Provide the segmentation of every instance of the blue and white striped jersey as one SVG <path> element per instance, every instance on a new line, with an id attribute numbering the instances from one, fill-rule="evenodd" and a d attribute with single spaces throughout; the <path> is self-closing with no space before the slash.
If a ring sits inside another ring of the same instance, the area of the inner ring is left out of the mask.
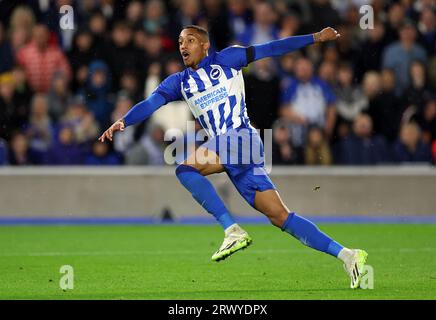
<path id="1" fill-rule="evenodd" d="M 182 100 L 186 101 L 192 113 L 210 137 L 216 136 L 226 133 L 229 129 L 244 128 L 254 128 L 250 125 L 245 102 L 245 93 L 243 76 L 241 69 L 248 64 L 247 53 L 247 48 L 233 46 L 225 49 L 220 52 L 216 52 L 209 55 L 201 61 L 197 70 L 189 68 L 168 77 L 159 85 L 155 92 L 164 97 L 167 103 L 171 101 Z"/>

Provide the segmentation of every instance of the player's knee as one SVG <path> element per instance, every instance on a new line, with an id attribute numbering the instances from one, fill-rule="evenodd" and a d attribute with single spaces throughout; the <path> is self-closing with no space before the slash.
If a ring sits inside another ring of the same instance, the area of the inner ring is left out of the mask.
<path id="1" fill-rule="evenodd" d="M 271 223 L 275 226 L 279 228 L 281 228 L 285 222 L 289 214 L 285 208 L 279 207 L 274 207 L 276 208 L 271 208 L 267 214 L 268 217 Z"/>
<path id="2" fill-rule="evenodd" d="M 185 172 L 199 172 L 195 167 L 185 164 L 181 164 L 176 167 L 175 173 L 178 178 L 180 178 L 180 175 Z"/>

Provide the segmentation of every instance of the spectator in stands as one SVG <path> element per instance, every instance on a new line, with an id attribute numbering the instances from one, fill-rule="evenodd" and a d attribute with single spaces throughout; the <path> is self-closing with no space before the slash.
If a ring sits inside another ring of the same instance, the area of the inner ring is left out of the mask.
<path id="1" fill-rule="evenodd" d="M 336 115 L 336 109 L 334 104 L 336 99 L 330 87 L 323 81 L 313 76 L 313 67 L 311 61 L 305 58 L 300 58 L 296 64 L 296 77 L 282 95 L 280 114 L 282 118 L 289 122 L 293 139 L 293 144 L 298 147 L 303 147 L 307 133 L 308 126 L 312 125 L 316 125 L 323 128 L 328 138 L 332 136 Z"/>
<path id="2" fill-rule="evenodd" d="M 11 135 L 15 128 L 15 124 L 11 123 L 15 107 L 13 99 L 13 92 L 14 90 L 12 81 L 12 77 L 9 73 L 0 74 L 0 138 L 8 140 L 10 139 Z"/>
<path id="3" fill-rule="evenodd" d="M 145 46 L 147 41 L 147 34 L 144 29 L 134 29 L 133 36 L 133 46 L 139 50 L 145 50 Z"/>
<path id="4" fill-rule="evenodd" d="M 125 70 L 122 74 L 120 80 L 120 90 L 130 96 L 133 99 L 134 105 L 144 99 L 143 87 L 140 87 L 138 73 L 133 70 Z"/>
<path id="5" fill-rule="evenodd" d="M 86 156 L 85 164 L 90 165 L 121 165 L 121 157 L 114 153 L 110 151 L 110 146 L 106 143 L 102 143 L 98 141 L 94 141 L 92 149 L 92 152 Z"/>
<path id="6" fill-rule="evenodd" d="M 211 47 L 217 51 L 219 51 L 227 47 L 229 43 L 233 38 L 232 30 L 231 30 L 228 12 L 227 11 L 224 2 L 220 0 L 208 0 L 203 2 L 204 4 L 204 15 L 203 19 L 207 21 L 207 29 L 209 30 L 211 45 Z"/>
<path id="7" fill-rule="evenodd" d="M 247 1 L 241 0 L 227 0 L 227 6 L 229 18 L 229 23 L 232 33 L 234 37 L 233 40 L 238 39 L 246 32 L 249 27 L 252 20 L 251 12 L 248 5 Z"/>
<path id="8" fill-rule="evenodd" d="M 394 146 L 394 158 L 396 162 L 404 163 L 409 162 L 419 162 L 430 163 L 432 160 L 431 150 L 428 144 L 422 142 L 420 129 L 416 123 L 406 123 L 401 127 L 400 136 L 398 140 Z"/>
<path id="9" fill-rule="evenodd" d="M 307 142 L 304 149 L 304 164 L 309 165 L 332 165 L 332 156 L 329 145 L 324 136 L 324 132 L 320 127 L 312 126 L 308 132 Z"/>
<path id="10" fill-rule="evenodd" d="M 143 22 L 143 27 L 147 33 L 158 34 L 166 33 L 167 32 L 166 28 L 168 23 L 168 16 L 166 15 L 165 6 L 162 0 L 150 0 L 145 3 L 145 18 Z"/>
<path id="11" fill-rule="evenodd" d="M 67 125 L 71 127 L 74 133 L 74 137 L 76 142 L 80 145 L 85 146 L 89 143 L 95 139 L 99 132 L 99 128 L 98 124 L 95 119 L 93 114 L 90 112 L 85 104 L 85 100 L 83 96 L 77 95 L 69 101 L 67 112 L 61 120 L 61 125 Z"/>
<path id="12" fill-rule="evenodd" d="M 115 91 L 119 89 L 119 81 L 124 70 L 136 70 L 139 72 L 145 70 L 143 63 L 143 52 L 133 46 L 133 32 L 130 26 L 124 22 L 120 21 L 121 22 L 116 22 L 112 30 L 111 41 L 105 51 L 105 59 L 112 74 L 113 78 L 113 85 Z"/>
<path id="13" fill-rule="evenodd" d="M 348 7 L 342 20 L 345 25 L 347 25 L 348 29 L 350 30 L 350 34 L 354 42 L 363 41 L 367 36 L 368 29 L 361 28 L 360 21 L 362 16 L 359 12 L 360 7 L 364 4 L 368 4 L 368 2 L 361 2 L 354 0 Z"/>
<path id="14" fill-rule="evenodd" d="M 395 76 L 392 70 L 384 69 L 381 73 L 381 90 L 375 99 L 370 99 L 369 106 L 367 111 L 372 120 L 374 133 L 381 135 L 391 143 L 397 138 L 401 120 L 404 109 L 404 105 L 400 99 L 396 96 L 395 91 L 396 84 L 395 80 Z"/>
<path id="15" fill-rule="evenodd" d="M 135 134 L 138 130 L 137 131 L 138 127 L 141 127 L 141 124 L 137 124 L 139 125 L 128 126 L 124 131 L 122 135 L 114 135 L 113 140 L 113 145 L 116 152 L 124 154 L 133 146 L 137 139 Z M 117 97 L 114 110 L 112 113 L 111 118 L 113 122 L 123 117 L 130 109 L 133 105 L 133 100 L 128 95 L 123 92 L 120 92 Z M 159 112 L 158 110 L 153 116 Z"/>
<path id="16" fill-rule="evenodd" d="M 380 70 L 382 60 L 382 56 L 385 45 L 385 28 L 381 22 L 376 21 L 374 24 L 374 28 L 367 30 L 368 37 L 359 47 L 359 51 L 356 60 L 355 67 L 355 73 L 358 80 L 361 81 L 364 75 L 367 71 L 371 71 Z"/>
<path id="17" fill-rule="evenodd" d="M 170 22 L 169 29 L 174 42 L 177 43 L 177 41 L 181 27 L 187 25 L 195 25 L 201 24 L 201 4 L 199 0 L 185 0 L 181 1 L 179 6 Z"/>
<path id="18" fill-rule="evenodd" d="M 355 118 L 359 114 L 368 107 L 368 101 L 360 87 L 354 84 L 353 80 L 354 76 L 352 66 L 346 63 L 342 63 L 339 67 L 337 76 L 338 80 L 337 84 L 334 88 L 334 92 L 337 98 L 336 105 L 338 117 L 338 122 L 352 122 Z"/>
<path id="19" fill-rule="evenodd" d="M 252 125 L 261 130 L 272 128 L 272 125 L 278 116 L 278 110 L 280 91 L 280 79 L 276 76 L 273 61 L 271 58 L 256 61 L 250 70 L 248 74 L 244 77 L 245 83 L 247 111 Z"/>
<path id="20" fill-rule="evenodd" d="M 409 87 L 403 95 L 402 100 L 404 103 L 406 108 L 410 107 L 414 108 L 415 112 L 422 113 L 424 106 L 425 102 L 431 99 L 432 90 L 429 86 L 426 73 L 425 66 L 421 61 L 413 61 L 410 68 L 410 73 L 411 83 Z"/>
<path id="21" fill-rule="evenodd" d="M 436 9 L 436 5 L 433 0 L 415 0 L 417 1 L 413 1 L 413 10 L 419 14 L 423 10 L 426 8 Z"/>
<path id="22" fill-rule="evenodd" d="M 280 87 L 283 90 L 288 86 L 293 79 L 294 78 L 294 74 L 296 62 L 299 56 L 299 54 L 294 52 L 289 54 L 284 55 L 279 58 L 280 67 L 278 71 L 278 75 L 281 79 Z"/>
<path id="23" fill-rule="evenodd" d="M 191 135 L 185 135 L 182 137 L 184 145 L 184 150 L 180 151 L 180 149 L 178 150 L 171 149 L 171 156 L 174 156 L 174 160 L 176 164 L 180 164 L 184 162 L 192 153 L 194 153 L 197 148 L 205 142 L 207 138 L 207 134 L 198 121 L 194 121 L 194 127 L 195 135 L 189 134 Z M 171 147 L 177 148 L 180 145 L 176 143 L 176 145 L 171 145 L 176 139 L 181 139 L 177 135 L 173 135 L 168 143 Z"/>
<path id="24" fill-rule="evenodd" d="M 28 127 L 26 131 L 29 141 L 29 146 L 34 152 L 36 159 L 35 159 L 38 164 L 42 164 L 53 141 L 53 124 L 49 116 L 48 104 L 49 104 L 47 95 L 37 94 L 32 98 L 31 109 L 31 113 Z"/>
<path id="25" fill-rule="evenodd" d="M 97 48 L 94 43 L 94 39 L 92 34 L 90 30 L 86 29 L 81 29 L 74 35 L 73 45 L 71 50 L 68 55 L 69 60 L 74 76 L 72 85 L 76 91 L 80 85 L 80 79 L 84 79 L 83 75 L 87 73 L 87 66 L 94 60 L 98 58 L 102 57 L 103 52 L 100 52 L 101 48 Z"/>
<path id="26" fill-rule="evenodd" d="M 373 100 L 377 98 L 381 91 L 381 77 L 379 73 L 375 71 L 370 71 L 366 73 L 365 74 L 362 83 L 362 88 L 366 98 L 371 102 Z"/>
<path id="27" fill-rule="evenodd" d="M 427 7 L 422 10 L 418 24 L 418 28 L 420 35 L 420 41 L 423 45 L 429 55 L 434 54 L 436 47 L 436 19 L 434 11 L 431 8 Z"/>
<path id="28" fill-rule="evenodd" d="M 82 150 L 75 140 L 74 132 L 72 127 L 68 125 L 63 125 L 58 132 L 58 136 L 51 148 L 48 155 L 47 164 L 54 165 L 78 165 L 83 163 L 83 154 Z"/>
<path id="29" fill-rule="evenodd" d="M 20 41 L 17 41 L 16 45 L 26 43 L 30 38 L 32 34 L 32 30 L 34 27 L 36 19 L 33 10 L 28 6 L 23 5 L 15 8 L 12 14 L 10 21 L 10 30 L 12 34 L 16 33 L 20 35 L 19 36 Z M 14 48 L 18 48 L 14 46 Z"/>
<path id="30" fill-rule="evenodd" d="M 110 100 L 111 78 L 108 67 L 102 60 L 96 60 L 91 63 L 89 67 L 88 77 L 85 92 L 81 93 L 86 99 L 86 103 L 89 107 L 95 118 L 99 124 L 99 126 L 103 128 L 107 126 L 110 121 L 110 115 L 113 107 Z"/>
<path id="31" fill-rule="evenodd" d="M 71 94 L 69 90 L 68 80 L 63 73 L 56 73 L 53 78 L 50 90 L 48 93 L 48 98 L 49 106 L 48 108 L 51 119 L 56 122 L 60 119 L 65 112 L 68 102 L 71 98 Z"/>
<path id="32" fill-rule="evenodd" d="M 108 22 L 104 14 L 99 10 L 95 10 L 92 14 L 89 19 L 88 25 L 93 37 L 95 48 L 97 52 L 103 53 L 108 45 L 106 34 L 108 30 L 107 26 Z"/>
<path id="33" fill-rule="evenodd" d="M 89 70 L 87 65 L 83 65 L 79 67 L 79 69 L 75 73 L 71 88 L 73 93 L 75 94 L 79 94 L 85 92 L 86 90 L 88 78 Z"/>
<path id="34" fill-rule="evenodd" d="M 153 64 L 159 64 L 159 68 L 162 65 L 163 61 L 163 46 L 162 40 L 160 36 L 155 34 L 149 34 L 146 38 L 145 47 L 144 45 L 145 55 L 144 70 L 147 70 L 147 72 L 150 72 L 150 69 Z"/>
<path id="35" fill-rule="evenodd" d="M 7 142 L 3 139 L 0 138 L 0 166 L 8 164 L 8 147 Z"/>
<path id="36" fill-rule="evenodd" d="M 353 70 L 350 64 L 346 63 L 339 64 L 337 75 L 338 80 L 334 87 L 334 92 L 337 98 L 336 102 L 337 116 L 333 137 L 331 140 L 333 154 L 336 153 L 338 147 L 338 143 L 350 133 L 350 127 L 357 115 L 368 108 L 368 99 L 364 94 L 360 86 L 356 85 L 353 81 Z"/>
<path id="37" fill-rule="evenodd" d="M 357 47 L 358 40 L 356 38 L 352 33 L 348 25 L 342 24 L 337 27 L 337 31 L 342 35 L 338 39 L 335 44 L 339 55 L 339 59 L 342 61 L 347 61 L 355 65 L 358 57 L 359 50 Z"/>
<path id="38" fill-rule="evenodd" d="M 436 87 L 436 51 L 435 49 L 435 54 L 429 57 L 429 61 L 426 63 L 424 63 L 425 69 L 426 78 L 426 82 L 428 86 L 431 91 L 432 94 Z"/>
<path id="39" fill-rule="evenodd" d="M 288 125 L 282 120 L 277 120 L 272 127 L 273 131 L 272 152 L 272 163 L 275 165 L 290 165 L 301 164 L 303 163 L 302 156 L 302 152 L 301 148 L 295 147 L 293 146 Z"/>
<path id="40" fill-rule="evenodd" d="M 339 24 L 340 20 L 338 12 L 334 10 L 329 0 L 313 0 L 315 1 L 310 1 L 310 5 L 312 16 L 311 30 L 320 30 L 326 26 L 336 26 Z"/>
<path id="41" fill-rule="evenodd" d="M 13 52 L 10 43 L 6 40 L 6 35 L 3 24 L 2 24 L 0 20 L 0 74 L 11 70 L 13 66 L 14 62 Z"/>
<path id="42" fill-rule="evenodd" d="M 29 107 L 30 103 L 33 93 L 28 84 L 24 70 L 20 65 L 15 65 L 12 70 L 12 75 L 14 86 L 14 95 L 17 107 L 17 111 L 20 110 L 19 113 L 24 117 L 22 118 L 27 120 L 27 118 L 29 111 Z"/>
<path id="43" fill-rule="evenodd" d="M 285 9 L 281 20 L 281 24 L 279 34 L 279 38 L 283 38 L 292 36 L 296 36 L 299 32 L 301 27 L 301 23 L 299 18 L 296 14 L 292 13 L 288 13 L 288 10 Z"/>
<path id="44" fill-rule="evenodd" d="M 15 92 L 14 80 L 12 73 L 8 72 L 0 75 L 0 137 L 9 140 L 13 131 L 18 130 L 23 130 L 28 121 L 28 105 L 23 102 Z"/>
<path id="45" fill-rule="evenodd" d="M 66 51 L 70 51 L 73 43 L 74 37 L 76 30 L 74 26 L 73 29 L 67 28 L 62 27 L 60 20 L 60 12 L 62 12 L 61 8 L 67 6 L 71 7 L 74 13 L 74 22 L 78 23 L 83 21 L 82 14 L 81 10 L 79 10 L 79 2 L 74 0 L 62 0 L 60 1 L 56 1 L 44 15 L 44 17 L 39 17 L 40 23 L 47 25 L 54 34 L 60 47 Z"/>
<path id="46" fill-rule="evenodd" d="M 410 67 L 413 61 L 418 60 L 425 62 L 427 61 L 427 55 L 424 49 L 420 45 L 415 42 L 417 34 L 415 27 L 410 21 L 403 24 L 399 30 L 400 40 L 386 47 L 383 53 L 383 59 L 382 66 L 386 69 L 391 69 L 395 72 L 396 88 L 395 92 L 399 97 L 410 84 L 410 78 L 409 73 Z"/>
<path id="47" fill-rule="evenodd" d="M 434 140 L 432 144 L 432 151 L 433 163 L 436 163 L 436 140 Z"/>
<path id="48" fill-rule="evenodd" d="M 134 0 L 129 3 L 128 3 L 125 14 L 126 21 L 131 28 L 134 29 L 138 29 L 143 27 L 144 11 L 144 7 L 142 2 L 138 0 Z"/>
<path id="49" fill-rule="evenodd" d="M 63 72 L 69 80 L 71 76 L 71 70 L 67 59 L 64 54 L 58 46 L 49 42 L 49 33 L 48 28 L 44 25 L 36 25 L 33 30 L 33 34 L 32 41 L 18 52 L 17 57 L 17 61 L 23 66 L 31 88 L 36 92 L 47 93 L 54 76 L 56 72 Z"/>
<path id="50" fill-rule="evenodd" d="M 402 0 L 401 3 L 402 7 L 404 8 L 405 16 L 410 19 L 414 21 L 417 21 L 419 18 L 419 12 L 423 9 L 421 8 L 420 7 L 418 11 L 417 8 L 416 4 L 422 1 L 420 0 Z M 429 2 L 433 2 L 433 0 L 424 0 L 424 2 L 429 1 Z"/>
<path id="51" fill-rule="evenodd" d="M 237 40 L 240 44 L 246 46 L 268 42 L 269 41 L 278 39 L 278 30 L 275 25 L 277 17 L 276 13 L 273 8 L 271 3 L 267 1 L 259 1 L 254 3 L 254 21 Z"/>
<path id="52" fill-rule="evenodd" d="M 32 165 L 36 163 L 34 158 L 33 153 L 29 147 L 28 140 L 26 136 L 23 132 L 17 131 L 12 134 L 10 145 L 10 149 L 8 153 L 9 155 L 9 161 L 8 159 L 9 164 L 19 166 Z"/>
<path id="53" fill-rule="evenodd" d="M 166 146 L 164 139 L 164 132 L 162 128 L 156 125 L 149 125 L 147 129 L 147 133 L 142 136 L 138 143 L 128 150 L 125 156 L 126 164 L 131 165 L 139 165 L 143 164 L 160 166 L 165 164 L 164 159 L 164 150 Z"/>
<path id="54" fill-rule="evenodd" d="M 338 49 L 335 43 L 328 43 L 324 48 L 325 49 L 322 52 L 323 63 L 324 62 L 332 63 L 335 67 L 340 63 L 340 59 Z"/>
<path id="55" fill-rule="evenodd" d="M 339 160 L 340 164 L 349 165 L 372 165 L 385 163 L 389 160 L 388 158 L 386 142 L 383 137 L 373 135 L 372 130 L 372 122 L 370 117 L 366 114 L 362 114 L 357 116 L 353 124 L 353 132 L 341 142 L 340 149 L 340 158 Z"/>
<path id="56" fill-rule="evenodd" d="M 323 80 L 326 83 L 331 87 L 335 86 L 337 81 L 337 69 L 336 64 L 331 61 L 325 60 L 324 60 L 319 67 L 318 73 L 319 79 Z"/>
<path id="57" fill-rule="evenodd" d="M 436 100 L 431 98 L 425 105 L 422 112 L 418 113 L 415 118 L 417 123 L 418 123 L 422 132 L 422 138 L 423 142 L 430 145 L 432 141 L 436 140 Z"/>
<path id="58" fill-rule="evenodd" d="M 30 38 L 31 37 L 28 37 L 26 32 L 24 28 L 15 28 L 17 29 L 13 29 L 10 33 L 10 43 L 13 55 L 13 57 L 16 63 L 16 58 L 17 54 L 28 42 Z"/>
<path id="59" fill-rule="evenodd" d="M 398 31 L 401 27 L 405 20 L 405 10 L 401 3 L 397 2 L 393 2 L 388 8 L 387 13 L 387 20 L 385 24 L 385 39 L 387 44 L 390 44 L 398 40 Z"/>

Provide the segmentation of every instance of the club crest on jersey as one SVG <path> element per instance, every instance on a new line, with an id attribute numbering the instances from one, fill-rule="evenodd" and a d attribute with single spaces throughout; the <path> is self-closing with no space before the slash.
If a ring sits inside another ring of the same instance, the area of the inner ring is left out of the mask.
<path id="1" fill-rule="evenodd" d="M 219 66 L 216 66 L 212 67 L 212 68 L 209 74 L 209 75 L 211 79 L 216 80 L 220 78 L 222 74 L 222 71 L 220 67 Z"/>

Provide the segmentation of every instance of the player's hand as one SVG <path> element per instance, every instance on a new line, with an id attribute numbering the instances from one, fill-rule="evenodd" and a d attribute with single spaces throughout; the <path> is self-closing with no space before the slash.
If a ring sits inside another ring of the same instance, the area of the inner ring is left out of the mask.
<path id="1" fill-rule="evenodd" d="M 340 36 L 340 34 L 334 29 L 330 27 L 328 27 L 321 30 L 321 31 L 314 34 L 315 43 L 316 42 L 321 42 L 332 41 L 338 39 Z"/>
<path id="2" fill-rule="evenodd" d="M 121 120 L 118 120 L 114 123 L 102 134 L 98 140 L 102 142 L 104 142 L 107 137 L 111 142 L 113 138 L 113 134 L 118 131 L 124 131 L 125 127 L 125 124 L 123 119 L 119 119 Z"/>

